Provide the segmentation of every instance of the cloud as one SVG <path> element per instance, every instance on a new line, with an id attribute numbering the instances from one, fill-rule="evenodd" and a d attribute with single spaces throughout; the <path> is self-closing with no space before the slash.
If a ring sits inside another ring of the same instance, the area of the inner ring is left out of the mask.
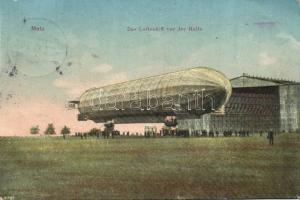
<path id="1" fill-rule="evenodd" d="M 86 70 L 82 71 L 82 73 L 79 72 L 64 76 L 62 76 L 54 80 L 53 83 L 54 86 L 61 89 L 65 89 L 71 98 L 76 98 L 86 90 L 93 87 L 98 87 L 116 83 L 128 80 L 127 74 L 123 72 L 114 72 L 112 66 L 107 64 L 100 64 L 95 67 L 90 69 L 91 70 Z"/>
<path id="2" fill-rule="evenodd" d="M 256 22 L 253 24 L 259 27 L 264 28 L 264 27 L 269 28 L 273 27 L 279 23 L 275 21 L 260 21 Z"/>
<path id="3" fill-rule="evenodd" d="M 296 0 L 296 1 L 300 6 L 300 0 Z"/>
<path id="4" fill-rule="evenodd" d="M 111 71 L 113 70 L 111 69 L 113 69 L 111 65 L 107 64 L 102 64 L 95 66 L 93 69 L 92 67 L 90 71 L 92 72 L 101 73 L 107 73 Z"/>
<path id="5" fill-rule="evenodd" d="M 83 80 L 78 77 L 74 76 L 67 76 L 63 78 L 59 78 L 53 81 L 53 85 L 59 88 L 66 89 L 68 93 L 71 97 L 77 97 L 86 90 L 93 87 L 98 87 L 128 80 L 126 74 L 122 73 L 117 73 L 115 74 L 111 74 L 106 76 L 105 78 L 97 80 L 91 80 L 87 79 Z"/>
<path id="6" fill-rule="evenodd" d="M 264 52 L 260 54 L 258 60 L 258 64 L 261 66 L 268 66 L 273 65 L 277 63 L 278 63 L 278 58 L 275 57 L 268 54 L 269 53 Z"/>
<path id="7" fill-rule="evenodd" d="M 297 50 L 300 50 L 300 41 L 298 41 L 295 37 L 290 34 L 286 33 L 279 33 L 277 36 L 277 37 L 285 40 L 289 43 L 291 47 Z"/>

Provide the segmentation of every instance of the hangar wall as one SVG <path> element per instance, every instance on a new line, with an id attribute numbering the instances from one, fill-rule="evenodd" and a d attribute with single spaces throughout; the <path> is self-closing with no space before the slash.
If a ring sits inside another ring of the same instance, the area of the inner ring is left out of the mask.
<path id="1" fill-rule="evenodd" d="M 205 129 L 223 132 L 227 130 L 238 131 L 242 130 L 254 132 L 265 131 L 272 129 L 277 132 L 281 131 L 290 132 L 300 132 L 300 84 L 293 81 L 280 80 L 276 79 L 256 77 L 245 74 L 241 76 L 230 80 L 233 88 L 231 97 L 225 107 L 225 115 L 211 114 L 206 114 L 199 119 L 187 120 L 178 120 L 178 129 L 201 130 Z"/>
<path id="2" fill-rule="evenodd" d="M 269 87 L 245 88 L 233 88 L 231 97 L 225 107 L 225 114 L 208 114 L 203 116 L 199 119 L 187 120 L 178 120 L 178 129 L 201 130 L 205 129 L 208 130 L 212 130 L 222 132 L 231 130 L 234 131 L 248 131 L 252 132 L 267 131 L 270 129 L 274 129 L 274 131 L 279 131 L 280 110 L 278 94 L 278 87 L 274 86 L 267 86 Z"/>
<path id="3" fill-rule="evenodd" d="M 294 84 L 292 85 L 283 85 L 279 86 L 280 109 L 280 127 L 282 132 L 300 132 L 300 85 L 298 84 Z"/>

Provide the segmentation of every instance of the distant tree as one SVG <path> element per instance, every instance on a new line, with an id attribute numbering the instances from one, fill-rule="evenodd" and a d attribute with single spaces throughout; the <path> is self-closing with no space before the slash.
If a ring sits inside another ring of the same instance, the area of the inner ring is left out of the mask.
<path id="1" fill-rule="evenodd" d="M 71 129 L 66 126 L 64 126 L 61 131 L 61 135 L 62 133 L 64 140 L 65 138 L 65 136 L 71 133 L 70 130 Z"/>
<path id="2" fill-rule="evenodd" d="M 44 131 L 45 135 L 52 135 L 56 134 L 54 126 L 51 122 L 49 125 L 48 123 L 48 126 L 45 131 L 45 133 Z"/>
<path id="3" fill-rule="evenodd" d="M 34 126 L 30 128 L 30 134 L 34 135 L 39 134 L 39 130 L 40 131 L 38 124 L 37 126 Z"/>

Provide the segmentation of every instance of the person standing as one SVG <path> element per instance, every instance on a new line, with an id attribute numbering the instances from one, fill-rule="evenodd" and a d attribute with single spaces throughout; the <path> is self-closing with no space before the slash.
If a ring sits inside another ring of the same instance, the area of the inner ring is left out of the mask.
<path id="1" fill-rule="evenodd" d="M 269 144 L 272 145 L 273 145 L 274 137 L 274 133 L 271 129 L 268 133 Z"/>

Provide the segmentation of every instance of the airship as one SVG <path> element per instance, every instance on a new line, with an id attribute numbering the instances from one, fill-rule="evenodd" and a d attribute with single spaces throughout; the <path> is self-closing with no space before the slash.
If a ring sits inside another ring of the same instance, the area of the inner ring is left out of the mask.
<path id="1" fill-rule="evenodd" d="M 105 86 L 88 89 L 80 96 L 79 101 L 71 101 L 70 103 L 76 104 L 79 111 L 78 120 L 81 121 L 91 120 L 97 123 L 102 123 L 111 122 L 119 124 L 126 123 L 166 123 L 166 118 L 170 117 L 178 119 L 198 118 L 202 115 L 208 113 L 220 113 L 224 112 L 224 106 L 230 97 L 232 89 L 229 79 L 222 73 L 212 68 L 204 67 L 196 67 L 153 76 L 147 77 L 109 85 Z"/>

